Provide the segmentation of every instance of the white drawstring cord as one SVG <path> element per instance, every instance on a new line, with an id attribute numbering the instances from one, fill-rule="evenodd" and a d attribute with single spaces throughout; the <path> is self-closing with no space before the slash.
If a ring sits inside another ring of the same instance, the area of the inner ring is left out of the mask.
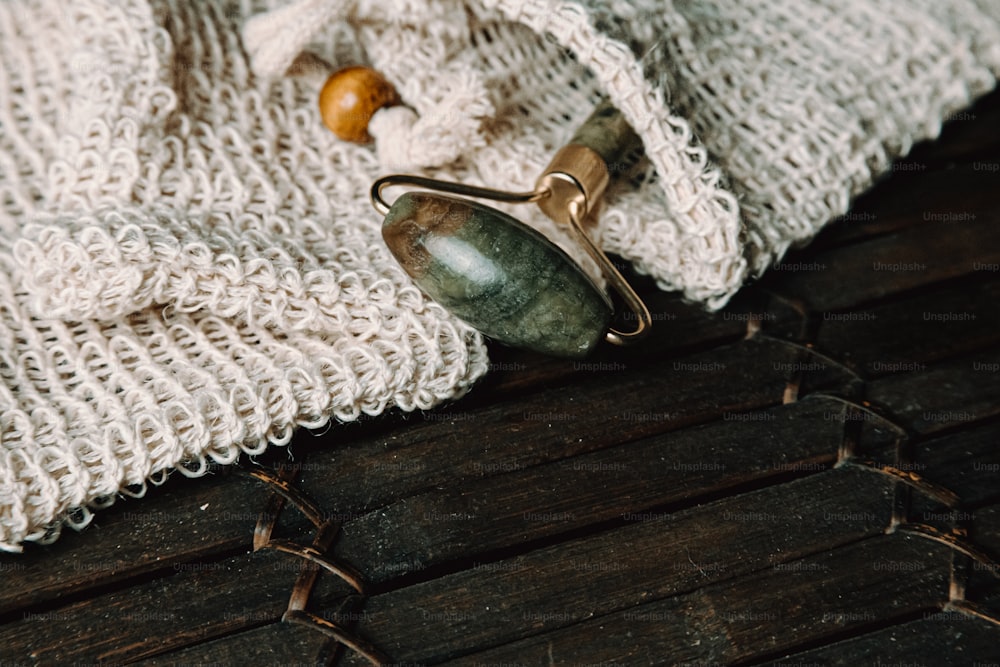
<path id="1" fill-rule="evenodd" d="M 354 3 L 350 0 L 296 0 L 288 5 L 254 16 L 245 22 L 242 32 L 244 47 L 249 55 L 252 69 L 257 76 L 264 79 L 273 79 L 283 76 L 296 58 L 317 35 L 338 15 L 346 14 Z"/>
<path id="2" fill-rule="evenodd" d="M 378 159 L 386 171 L 413 170 L 449 164 L 470 150 L 482 147 L 487 143 L 481 132 L 482 120 L 495 114 L 481 76 L 471 69 L 442 63 L 442 67 L 433 72 L 433 83 L 441 93 L 435 102 L 422 101 L 419 114 L 408 106 L 387 107 L 376 112 L 369 123 L 369 132 L 375 139 Z M 255 74 L 265 80 L 284 76 L 294 61 L 332 20 L 346 17 L 357 8 L 353 0 L 297 0 L 287 5 L 253 17 L 244 25 L 243 38 Z M 391 82 L 395 73 L 382 71 Z M 419 103 L 405 99 L 405 91 L 397 85 L 406 102 Z"/>

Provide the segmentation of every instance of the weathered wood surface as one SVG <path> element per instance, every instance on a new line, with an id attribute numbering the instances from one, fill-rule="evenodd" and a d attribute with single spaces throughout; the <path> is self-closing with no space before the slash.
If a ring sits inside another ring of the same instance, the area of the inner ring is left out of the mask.
<path id="1" fill-rule="evenodd" d="M 390 414 L 297 437 L 287 449 L 275 449 L 257 461 L 266 466 L 302 464 L 295 483 L 342 529 L 328 554 L 356 568 L 372 588 L 366 600 L 356 601 L 345 584 L 324 573 L 307 601 L 309 610 L 327 620 L 339 619 L 398 664 L 512 665 L 783 664 L 887 664 L 966 665 L 999 663 L 1000 555 L 1000 256 L 1000 93 L 947 127 L 940 141 L 920 147 L 844 219 L 747 289 L 722 313 L 705 313 L 637 278 L 657 324 L 649 341 L 628 350 L 604 349 L 587 362 L 565 362 L 494 348 L 494 372 L 464 399 L 430 413 Z M 318 631 L 280 621 L 301 566 L 293 555 L 253 550 L 253 529 L 270 491 L 244 475 L 220 468 L 204 480 L 175 477 L 140 501 L 124 500 L 98 515 L 91 527 L 51 545 L 0 557 L 0 664 L 302 665 L 335 655 Z M 316 528 L 288 506 L 280 514 L 274 536 L 309 545 Z M 366 664 L 348 651 L 323 664 Z M 969 546 L 973 559 L 946 543 L 950 538 Z"/>
<path id="2" fill-rule="evenodd" d="M 756 657 L 780 654 L 796 646 L 894 619 L 906 619 L 934 607 L 947 597 L 950 555 L 948 549 L 919 540 L 893 536 L 869 540 L 759 571 L 753 577 L 741 577 L 701 587 L 691 592 L 614 613 L 596 615 L 572 628 L 522 640 L 472 657 L 471 661 L 489 664 L 518 660 L 525 664 L 580 664 L 624 660 L 626 664 L 700 663 L 731 663 Z M 897 567 L 913 570 L 904 573 L 894 572 Z"/>

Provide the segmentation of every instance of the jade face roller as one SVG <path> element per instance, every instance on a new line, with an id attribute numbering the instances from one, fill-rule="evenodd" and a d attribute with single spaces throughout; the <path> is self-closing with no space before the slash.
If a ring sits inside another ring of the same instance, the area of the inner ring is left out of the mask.
<path id="1" fill-rule="evenodd" d="M 609 167 L 641 147 L 641 142 L 615 107 L 607 102 L 600 104 L 567 144 L 557 152 L 530 192 L 516 193 L 399 174 L 377 179 L 370 192 L 374 207 L 385 216 L 381 233 L 388 248 L 417 285 L 435 301 L 492 339 L 505 344 L 556 356 L 579 358 L 589 354 L 602 338 L 619 346 L 641 338 L 652 325 L 645 305 L 583 228 L 609 182 Z M 319 108 L 324 124 L 342 140 L 363 143 L 370 141 L 367 124 L 378 109 L 400 103 L 394 87 L 379 73 L 367 67 L 350 66 L 331 74 L 320 93 Z M 614 311 L 610 299 L 563 250 L 539 233 L 505 213 L 465 197 L 515 203 L 536 203 L 549 218 L 568 228 L 600 267 L 608 282 L 633 312 L 638 326 L 626 334 L 610 327 Z M 431 190 L 407 192 L 388 205 L 382 191 L 392 185 L 409 185 Z"/>
<path id="2" fill-rule="evenodd" d="M 638 146 L 640 141 L 613 105 L 602 102 L 578 130 L 569 143 L 557 152 L 530 192 L 515 193 L 408 175 L 390 175 L 377 180 L 370 191 L 374 207 L 385 216 L 381 234 L 389 250 L 418 286 L 435 301 L 490 338 L 507 345 L 554 356 L 580 358 L 590 353 L 602 338 L 619 346 L 639 339 L 652 326 L 647 308 L 582 226 L 609 183 L 609 167 Z M 439 192 L 512 203 L 536 203 L 547 216 L 568 228 L 600 266 L 604 276 L 634 314 L 638 327 L 627 333 L 610 328 L 614 308 L 609 298 L 566 253 L 543 235 L 501 211 L 465 198 L 445 195 Z M 434 190 L 405 192 L 390 205 L 383 198 L 383 189 L 398 184 Z"/>

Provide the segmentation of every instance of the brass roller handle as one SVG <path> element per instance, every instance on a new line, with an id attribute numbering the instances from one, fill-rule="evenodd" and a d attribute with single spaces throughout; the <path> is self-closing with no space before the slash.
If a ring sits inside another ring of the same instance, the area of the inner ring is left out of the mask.
<path id="1" fill-rule="evenodd" d="M 611 328 L 604 338 L 613 344 L 622 345 L 637 341 L 647 333 L 652 325 L 648 308 L 601 249 L 593 241 L 584 226 L 595 223 L 593 212 L 610 181 L 611 167 L 625 161 L 630 153 L 641 146 L 641 141 L 614 106 L 606 101 L 600 104 L 575 134 L 569 143 L 557 152 L 536 183 L 536 191 L 549 193 L 537 202 L 541 210 L 550 218 L 561 225 L 568 226 L 589 254 L 598 264 L 607 280 L 636 316 L 637 326 L 633 332 L 621 332 Z"/>

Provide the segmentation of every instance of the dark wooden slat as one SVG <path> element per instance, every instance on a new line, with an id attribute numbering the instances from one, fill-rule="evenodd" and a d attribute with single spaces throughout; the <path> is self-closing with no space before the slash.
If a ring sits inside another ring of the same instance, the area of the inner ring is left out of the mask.
<path id="1" fill-rule="evenodd" d="M 986 558 L 986 562 L 973 561 L 968 572 L 966 598 L 985 607 L 996 621 L 997 632 L 1000 636 L 1000 502 L 984 507 L 977 507 L 972 514 L 972 521 L 963 521 L 968 531 L 968 538 Z M 1000 474 L 994 472 L 994 482 L 1000 480 Z"/>
<path id="2" fill-rule="evenodd" d="M 987 273 L 975 280 L 953 284 L 919 295 L 863 310 L 843 313 L 824 313 L 816 342 L 818 349 L 850 365 L 866 377 L 870 378 L 898 372 L 924 368 L 928 364 L 1000 342 L 1000 309 L 995 307 L 1000 300 L 1000 273 Z"/>
<path id="3" fill-rule="evenodd" d="M 770 568 L 794 558 L 882 532 L 888 523 L 891 507 L 891 483 L 883 477 L 847 468 L 813 475 L 791 483 L 736 496 L 672 514 L 652 515 L 652 520 L 543 549 L 482 568 L 474 568 L 371 598 L 365 608 L 368 615 L 361 626 L 368 637 L 396 660 L 433 662 L 481 647 L 516 641 L 519 637 L 581 622 L 588 618 L 699 588 L 712 582 Z"/>
<path id="4" fill-rule="evenodd" d="M 214 665 L 218 667 L 249 665 L 280 665 L 297 664 L 304 667 L 314 665 L 313 659 L 321 650 L 324 637 L 312 629 L 289 623 L 275 623 L 231 634 L 166 655 L 145 660 L 138 664 L 150 667 L 177 667 L 181 665 Z"/>
<path id="5" fill-rule="evenodd" d="M 923 618 L 873 632 L 809 651 L 788 655 L 776 660 L 760 663 L 774 666 L 813 665 L 820 667 L 856 667 L 860 665 L 948 665 L 954 667 L 985 667 L 997 654 L 997 645 L 1000 640 L 1000 628 L 982 620 L 955 612 L 927 612 Z"/>
<path id="6" fill-rule="evenodd" d="M 868 386 L 868 395 L 871 400 L 891 410 L 905 427 L 919 434 L 928 434 L 948 428 L 966 427 L 977 421 L 1000 414 L 1000 372 L 973 372 L 976 367 L 1000 367 L 1000 349 L 994 348 L 954 359 L 913 372 L 899 374 L 879 379 Z"/>
<path id="7" fill-rule="evenodd" d="M 526 664 L 570 665 L 605 661 L 629 664 L 725 664 L 783 650 L 894 618 L 903 618 L 935 607 L 946 601 L 950 555 L 946 547 L 897 534 L 878 538 L 790 563 L 788 568 L 764 570 L 754 575 L 705 587 L 687 594 L 607 615 L 460 659 L 450 664 L 499 663 L 518 660 Z M 888 571 L 896 568 L 913 569 L 907 573 Z"/>
<path id="8" fill-rule="evenodd" d="M 374 509 L 411 495 L 504 472 L 496 467 L 523 469 L 721 418 L 726 414 L 754 410 L 781 403 L 790 364 L 796 363 L 799 350 L 779 341 L 754 339 L 718 349 L 623 372 L 593 370 L 570 391 L 543 391 L 524 400 L 508 401 L 466 412 L 461 402 L 446 407 L 390 438 L 349 445 L 331 453 L 332 459 L 317 459 L 303 474 L 303 485 L 312 489 L 323 507 Z M 822 365 L 813 372 L 816 384 L 836 388 L 854 379 L 836 366 Z M 345 480 L 334 485 L 329 479 Z"/>
<path id="9" fill-rule="evenodd" d="M 120 500 L 114 507 L 98 513 L 91 526 L 82 534 L 67 533 L 54 545 L 42 548 L 30 546 L 26 555 L 0 555 L 0 566 L 18 574 L 6 580 L 0 590 L 0 614 L 56 599 L 69 593 L 77 594 L 157 572 L 166 577 L 189 563 L 210 559 L 216 554 L 250 549 L 255 513 L 263 506 L 261 488 L 235 479 L 205 479 L 201 484 L 173 484 L 167 489 L 150 491 L 144 501 Z M 305 522 L 292 519 L 287 526 L 302 526 Z"/>
<path id="10" fill-rule="evenodd" d="M 996 562 L 1000 562 L 1000 503 L 976 509 L 971 531 L 970 538 L 979 546 Z M 994 469 L 992 473 L 999 476 L 993 478 L 996 482 L 1000 476 Z"/>
<path id="11" fill-rule="evenodd" d="M 1000 441 L 1000 422 L 989 423 L 916 444 L 913 449 L 913 459 L 916 472 L 926 479 L 949 489 L 958 489 L 964 506 L 976 506 L 1000 497 L 1000 452 L 997 445 Z"/>
<path id="12" fill-rule="evenodd" d="M 848 213 L 834 220 L 800 253 L 803 257 L 828 249 L 845 247 L 867 240 L 931 223 L 923 219 L 924 213 L 948 201 L 982 201 L 984 187 L 990 187 L 994 181 L 990 172 L 974 169 L 970 164 L 951 169 L 929 168 L 921 164 L 907 161 L 896 164 L 898 171 L 884 178 L 870 190 L 858 198 Z M 956 198 L 942 198 L 942 192 L 955 192 Z"/>
<path id="13" fill-rule="evenodd" d="M 748 483 L 820 470 L 835 463 L 843 432 L 843 422 L 836 419 L 842 404 L 830 399 L 808 400 L 767 410 L 733 414 L 718 422 L 525 469 L 500 457 L 489 464 L 505 474 L 441 488 L 408 498 L 347 524 L 335 552 L 349 562 L 380 564 L 370 577 L 375 583 L 452 559 L 468 558 L 472 546 L 476 554 L 510 546 L 512 534 L 524 542 L 641 512 L 652 507 L 694 499 Z M 574 426 L 560 426 L 573 434 Z"/>
<path id="14" fill-rule="evenodd" d="M 0 626 L 0 656 L 13 660 L 31 659 L 42 665 L 65 665 L 77 662 L 96 662 L 121 663 L 229 633 L 238 629 L 278 621 L 285 607 L 296 572 L 275 568 L 288 561 L 248 555 L 180 572 L 173 576 L 43 612 L 28 614 L 21 620 Z M 101 619 L 100 630 L 94 628 L 95 619 Z"/>
<path id="15" fill-rule="evenodd" d="M 905 291 L 973 273 L 1000 264 L 1000 202 L 990 194 L 985 202 L 964 202 L 959 209 L 949 197 L 950 211 L 924 208 L 918 215 L 950 214 L 975 216 L 974 220 L 955 222 L 929 222 L 852 245 L 825 250 L 820 247 L 791 256 L 763 281 L 770 289 L 806 304 L 814 313 L 852 308 Z M 980 192 L 997 190 L 1000 186 L 1000 174 L 992 174 L 993 187 L 988 190 L 981 182 L 977 188 Z"/>

